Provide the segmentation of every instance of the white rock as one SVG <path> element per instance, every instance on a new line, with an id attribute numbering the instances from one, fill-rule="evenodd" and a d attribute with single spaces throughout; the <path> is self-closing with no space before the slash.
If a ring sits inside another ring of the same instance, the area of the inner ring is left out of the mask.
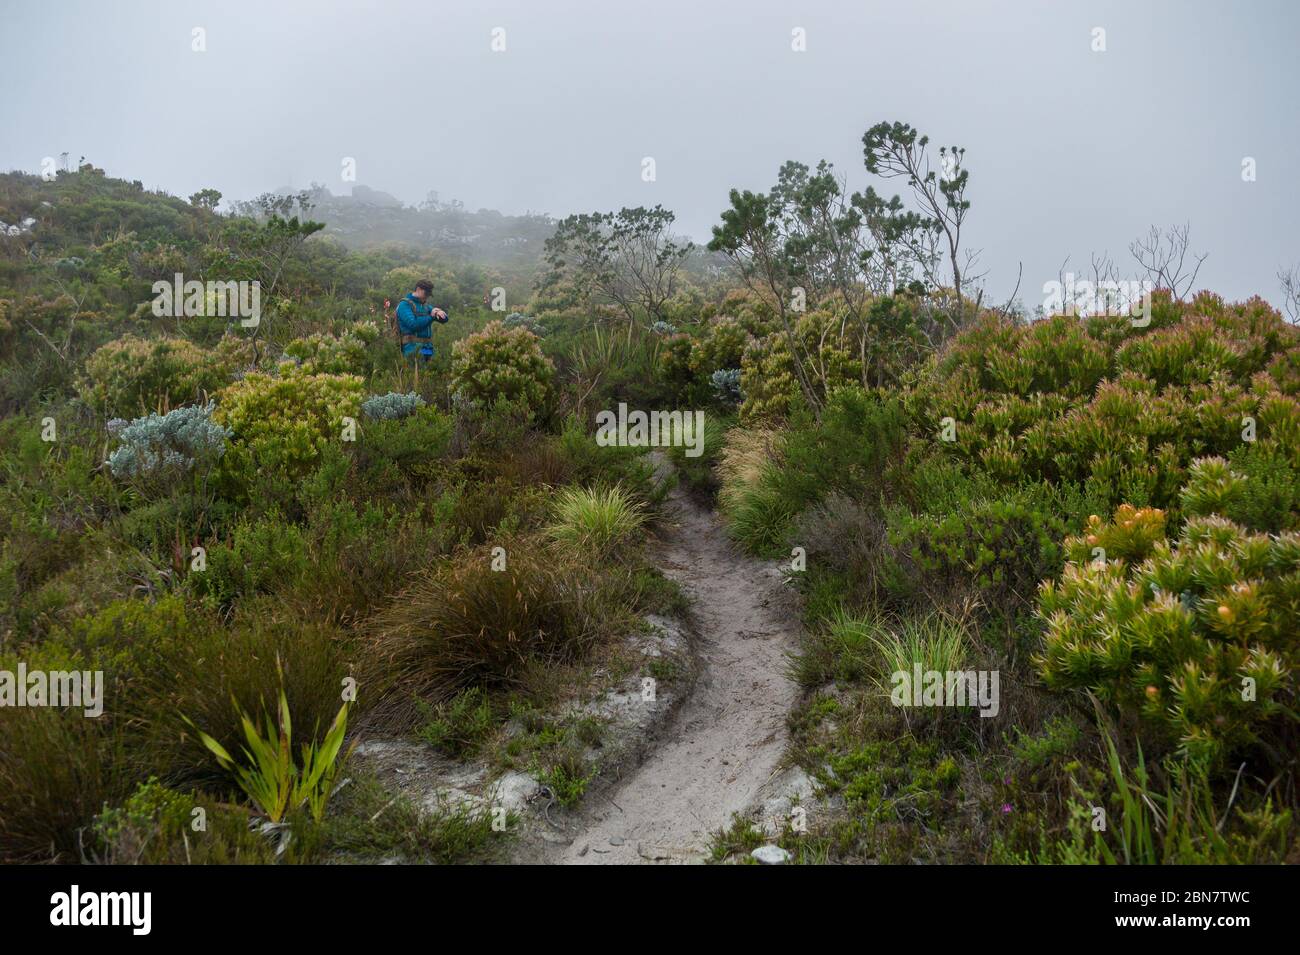
<path id="1" fill-rule="evenodd" d="M 461 810 L 471 812 L 485 808 L 484 800 L 478 796 L 456 787 L 442 787 L 428 794 L 422 799 L 422 808 L 429 813 L 438 814 L 449 811 Z"/>
<path id="2" fill-rule="evenodd" d="M 661 861 L 670 860 L 673 856 L 672 850 L 666 847 L 639 842 L 637 845 L 637 852 L 640 857 L 649 861 Z"/>
<path id="3" fill-rule="evenodd" d="M 775 845 L 764 845 L 753 850 L 750 855 L 762 865 L 781 865 L 787 863 L 791 856 L 787 850 Z"/>
<path id="4" fill-rule="evenodd" d="M 513 771 L 505 774 L 497 782 L 492 800 L 493 805 L 504 807 L 509 811 L 521 812 L 527 808 L 529 798 L 535 795 L 540 785 L 535 778 L 525 773 Z"/>

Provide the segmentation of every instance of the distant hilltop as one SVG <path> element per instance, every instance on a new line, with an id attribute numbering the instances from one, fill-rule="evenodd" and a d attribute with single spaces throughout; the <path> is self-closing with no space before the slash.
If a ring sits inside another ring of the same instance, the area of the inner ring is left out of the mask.
<path id="1" fill-rule="evenodd" d="M 323 185 L 315 182 L 306 190 L 313 204 L 310 217 L 326 224 L 325 233 L 354 248 L 394 242 L 460 254 L 486 263 L 517 264 L 539 260 L 546 241 L 554 231 L 555 220 L 550 216 L 530 213 L 513 217 L 492 209 L 467 210 L 459 200 L 440 201 L 437 191 L 430 191 L 423 202 L 410 206 L 391 194 L 363 184 L 353 184 L 350 195 L 336 195 Z M 280 195 L 293 195 L 299 191 L 285 186 L 273 191 Z"/>

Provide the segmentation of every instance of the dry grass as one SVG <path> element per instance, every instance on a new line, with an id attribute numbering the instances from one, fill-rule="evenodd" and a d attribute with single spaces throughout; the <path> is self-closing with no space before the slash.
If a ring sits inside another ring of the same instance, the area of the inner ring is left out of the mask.
<path id="1" fill-rule="evenodd" d="M 419 720 L 419 701 L 440 703 L 464 688 L 509 689 L 520 686 L 533 662 L 562 663 L 581 657 L 606 630 L 605 622 L 619 595 L 608 593 L 588 566 L 565 559 L 536 538 L 520 538 L 500 543 L 505 551 L 505 569 L 493 569 L 493 553 L 490 546 L 464 553 L 397 596 L 369 623 L 368 652 L 362 678 L 375 706 L 369 720 L 388 729 L 412 728 Z"/>
<path id="2" fill-rule="evenodd" d="M 717 465 L 717 472 L 722 485 L 718 496 L 724 505 L 746 489 L 756 486 L 760 481 L 765 469 L 779 461 L 779 444 L 781 433 L 778 429 L 762 427 L 751 428 L 735 427 L 727 432 Z"/>

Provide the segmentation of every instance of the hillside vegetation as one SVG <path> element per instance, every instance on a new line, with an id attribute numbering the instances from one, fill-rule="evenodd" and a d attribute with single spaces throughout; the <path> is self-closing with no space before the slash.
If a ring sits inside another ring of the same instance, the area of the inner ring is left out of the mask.
<path id="1" fill-rule="evenodd" d="M 86 167 L 54 176 L 0 175 L 0 220 L 38 222 L 0 245 L 0 671 L 103 671 L 103 715 L 57 706 L 0 706 L 0 860 L 32 862 L 311 862 L 391 856 L 443 862 L 503 858 L 510 841 L 486 810 L 418 807 L 352 762 L 351 743 L 377 734 L 420 740 L 447 757 L 533 773 L 561 803 L 577 804 L 599 769 L 585 762 L 600 726 L 554 715 L 569 690 L 620 672 L 619 643 L 649 614 L 682 611 L 682 597 L 653 564 L 670 479 L 718 509 L 737 548 L 778 563 L 803 607 L 790 758 L 817 787 L 806 827 L 789 824 L 776 840 L 799 861 L 1160 863 L 1296 861 L 1296 670 L 1300 655 L 1300 331 L 1261 298 L 1228 303 L 1210 292 L 1158 287 L 1141 318 L 1133 307 L 1042 315 L 990 305 L 960 267 L 968 177 L 959 160 L 940 181 L 924 176 L 925 139 L 901 124 L 880 124 L 863 137 L 866 172 L 905 184 L 909 201 L 848 189 L 828 165 L 786 164 L 770 193 L 733 192 L 707 251 L 673 235 L 673 214 L 658 207 L 570 217 L 525 237 L 545 249 L 485 262 L 413 245 L 338 242 L 321 195 L 265 196 L 223 216 L 211 190 L 182 201 Z M 643 447 L 596 441 L 597 414 L 620 406 L 704 411 L 702 454 L 672 445 L 668 480 Z M 434 331 L 435 358 L 420 366 L 399 357 L 390 307 L 424 277 L 452 320 Z M 219 313 L 208 290 L 193 315 L 157 314 L 154 283 L 184 279 L 259 283 L 259 319 Z M 968 672 L 996 676 L 996 697 L 963 707 L 898 702 L 898 674 Z M 714 858 L 737 859 L 764 838 L 743 815 L 715 837 Z M 506 309 L 482 304 L 501 288 Z"/>

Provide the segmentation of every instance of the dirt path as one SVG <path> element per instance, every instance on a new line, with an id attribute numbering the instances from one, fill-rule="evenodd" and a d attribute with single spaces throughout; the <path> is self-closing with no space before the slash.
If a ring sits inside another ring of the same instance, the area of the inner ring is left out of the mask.
<path id="1" fill-rule="evenodd" d="M 795 626 L 783 600 L 779 571 L 771 564 L 749 559 L 733 547 L 717 518 L 677 490 L 674 523 L 665 530 L 661 567 L 693 600 L 698 629 L 699 676 L 693 690 L 645 761 L 602 795 L 594 798 L 573 843 L 559 850 L 554 861 L 569 864 L 632 864 L 644 862 L 683 862 L 702 857 L 709 835 L 730 822 L 732 813 L 749 807 L 775 772 L 787 741 L 785 718 L 796 699 L 796 686 L 787 679 L 787 651 L 793 648 Z"/>

